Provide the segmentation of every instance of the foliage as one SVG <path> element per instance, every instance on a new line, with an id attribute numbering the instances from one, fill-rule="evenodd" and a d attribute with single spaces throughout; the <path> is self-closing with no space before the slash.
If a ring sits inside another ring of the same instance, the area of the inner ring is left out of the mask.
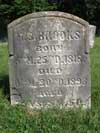
<path id="1" fill-rule="evenodd" d="M 5 84 L 9 81 L 5 81 L 5 76 L 9 75 L 8 74 L 8 67 L 7 62 L 8 58 L 7 45 L 4 45 L 4 44 L 0 46 L 0 65 L 1 63 L 0 67 L 0 105 L 0 133 L 100 133 L 100 68 L 100 44 L 100 38 L 96 38 L 95 44 L 93 49 L 91 51 L 91 65 L 92 93 L 92 108 L 89 110 L 82 110 L 81 108 L 77 109 L 64 109 L 55 108 L 46 110 L 40 109 L 42 110 L 32 110 L 20 105 L 15 106 L 11 106 L 9 102 L 5 97 L 3 91 L 5 88 Z"/>
<path id="2" fill-rule="evenodd" d="M 8 56 L 7 43 L 0 43 L 0 90 L 2 88 L 4 95 L 5 93 L 8 99 L 9 96 L 9 84 L 8 71 Z"/>
<path id="3" fill-rule="evenodd" d="M 0 7 L 0 13 L 1 11 L 0 15 L 5 15 L 9 18 L 10 16 L 10 19 L 14 19 L 20 17 L 18 16 L 22 16 L 28 13 L 32 12 L 41 11 L 52 10 L 56 8 L 55 4 L 51 4 L 47 1 L 49 0 L 12 0 L 11 2 L 3 1 L 1 2 Z"/>
<path id="4" fill-rule="evenodd" d="M 14 19 L 29 13 L 32 12 L 40 11 L 57 10 L 66 12 L 70 12 L 71 13 L 79 16 L 88 20 L 92 23 L 96 24 L 96 20 L 98 19 L 100 11 L 100 0 L 11 0 L 0 0 L 0 16 L 1 16 L 5 17 L 11 21 Z"/>
<path id="5" fill-rule="evenodd" d="M 0 3 L 0 25 L 2 25 L 2 28 L 0 30 L 1 36 L 0 34 L 0 39 L 2 39 L 6 34 L 4 33 L 7 33 L 7 24 L 14 20 L 15 19 L 20 17 L 24 15 L 32 12 L 43 11 L 54 10 L 56 9 L 56 5 L 48 2 L 48 0 L 11 0 L 13 1 L 7 0 L 1 0 Z"/>
<path id="6" fill-rule="evenodd" d="M 88 21 L 92 24 L 96 25 L 97 27 L 97 31 L 99 34 L 100 30 L 100 0 L 0 0 L 0 25 L 2 25 L 1 29 L 0 30 L 1 36 L 0 34 L 0 39 L 7 34 L 6 33 L 7 29 L 6 28 L 8 23 L 9 23 L 15 19 L 20 17 L 26 14 L 33 12 L 43 11 L 47 11 L 56 10 L 70 13 L 78 16 Z"/>
<path id="7" fill-rule="evenodd" d="M 100 35 L 100 0 L 87 0 L 87 4 L 88 14 L 88 20 L 93 24 L 97 26 L 97 31 Z"/>
<path id="8" fill-rule="evenodd" d="M 0 45 L 0 76 L 3 75 L 8 75 L 8 56 L 7 43 L 2 43 L 2 45 Z M 1 43 L 0 42 L 0 44 L 1 44 Z M 5 55 L 4 56 L 4 54 L 5 54 Z"/>

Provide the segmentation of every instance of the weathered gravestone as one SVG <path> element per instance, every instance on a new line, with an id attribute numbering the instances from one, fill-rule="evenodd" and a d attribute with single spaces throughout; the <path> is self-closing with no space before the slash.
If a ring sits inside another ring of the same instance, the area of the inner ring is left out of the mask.
<path id="1" fill-rule="evenodd" d="M 90 48 L 93 48 L 94 44 L 95 36 L 96 30 L 96 26 L 92 25 L 90 25 L 89 28 L 89 34 L 90 32 L 89 38 L 89 42 Z"/>
<path id="2" fill-rule="evenodd" d="M 89 24 L 85 21 L 75 16 L 69 14 L 58 12 L 42 12 L 30 14 L 18 19 L 13 22 L 8 26 L 9 41 L 9 59 L 10 77 L 11 99 L 12 104 L 22 103 L 29 104 L 31 107 L 36 108 L 47 107 L 51 107 L 55 105 L 62 107 L 62 106 L 67 107 L 78 107 L 81 105 L 86 108 L 91 107 L 90 79 L 89 55 Z"/>

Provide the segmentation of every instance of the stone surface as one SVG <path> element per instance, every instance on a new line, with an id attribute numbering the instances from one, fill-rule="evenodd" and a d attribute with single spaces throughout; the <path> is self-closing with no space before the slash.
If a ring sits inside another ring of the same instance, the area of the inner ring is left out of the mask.
<path id="1" fill-rule="evenodd" d="M 81 104 L 85 108 L 89 108 L 91 105 L 90 78 L 89 55 L 89 24 L 85 21 L 75 16 L 68 14 L 60 12 L 42 12 L 30 14 L 16 20 L 8 25 L 9 47 L 9 67 L 10 71 L 9 72 L 10 76 L 11 104 L 23 103 L 28 104 L 31 108 L 51 107 L 56 105 L 62 107 L 62 106 L 67 107 L 79 107 Z"/>
<path id="2" fill-rule="evenodd" d="M 93 48 L 94 44 L 95 36 L 96 30 L 96 26 L 92 25 L 90 25 L 89 28 L 89 34 L 90 32 L 89 37 L 89 42 L 90 48 Z"/>

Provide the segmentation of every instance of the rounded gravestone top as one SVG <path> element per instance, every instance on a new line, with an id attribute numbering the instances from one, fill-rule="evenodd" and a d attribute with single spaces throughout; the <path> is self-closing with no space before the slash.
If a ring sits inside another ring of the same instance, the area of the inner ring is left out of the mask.
<path id="1" fill-rule="evenodd" d="M 69 19 L 73 21 L 77 21 L 76 22 L 81 24 L 84 25 L 88 25 L 90 24 L 86 21 L 78 17 L 71 14 L 57 11 L 45 11 L 47 12 L 42 12 L 32 13 L 24 16 L 15 20 L 11 23 L 8 25 L 8 28 L 12 27 L 27 20 L 32 18 L 36 18 L 49 17 L 59 17 Z"/>

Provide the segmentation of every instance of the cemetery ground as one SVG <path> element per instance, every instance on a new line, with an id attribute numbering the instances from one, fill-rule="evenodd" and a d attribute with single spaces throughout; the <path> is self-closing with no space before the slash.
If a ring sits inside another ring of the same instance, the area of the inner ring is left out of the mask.
<path id="1" fill-rule="evenodd" d="M 90 53 L 91 61 L 91 79 L 92 101 L 92 105 L 91 109 L 86 110 L 82 110 L 81 107 L 78 109 L 72 108 L 74 109 L 60 109 L 56 107 L 52 109 L 44 110 L 43 109 L 39 110 L 32 110 L 28 109 L 24 106 L 19 105 L 15 106 L 11 106 L 9 100 L 9 87 L 8 68 L 8 46 L 4 44 L 0 43 L 0 133 L 100 133 L 100 37 L 96 37 L 95 42 L 94 48 L 92 48 Z"/>

